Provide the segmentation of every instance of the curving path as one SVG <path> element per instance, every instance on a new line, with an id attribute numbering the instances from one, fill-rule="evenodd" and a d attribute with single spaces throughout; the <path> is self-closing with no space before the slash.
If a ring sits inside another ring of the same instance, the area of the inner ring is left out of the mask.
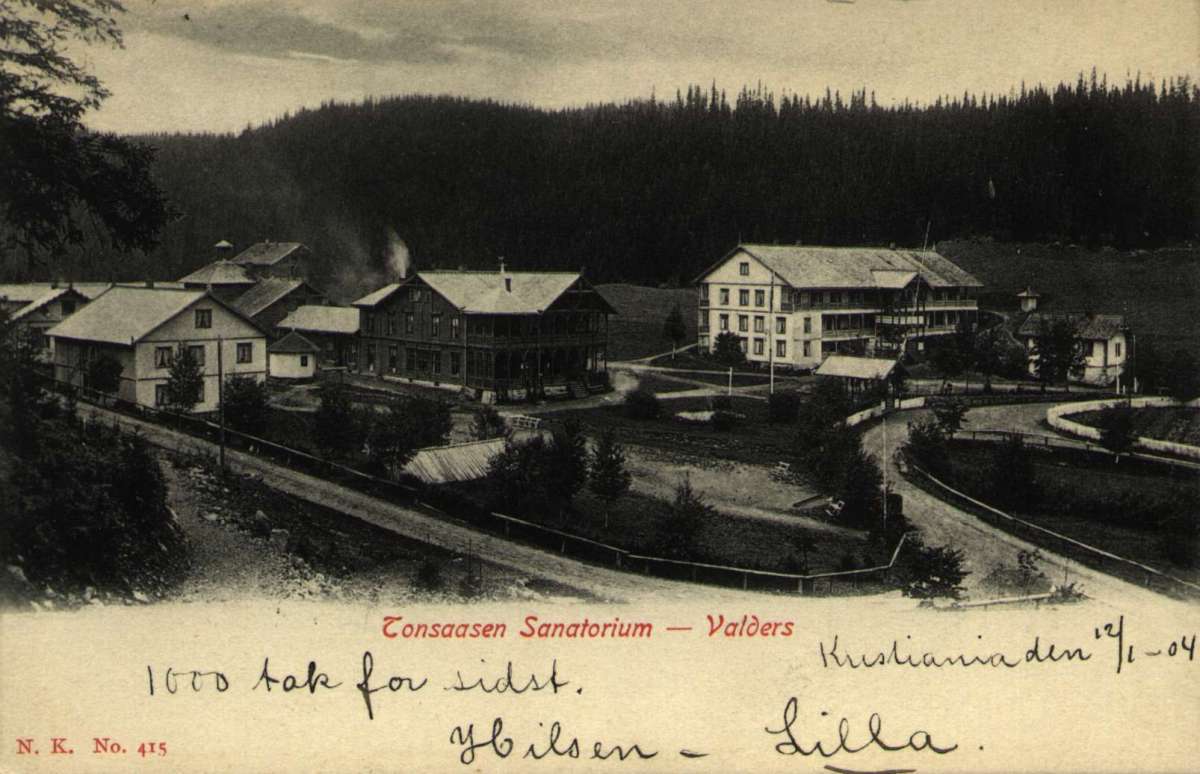
<path id="1" fill-rule="evenodd" d="M 990 525 L 970 513 L 937 498 L 914 486 L 900 476 L 893 460 L 894 453 L 907 438 L 907 422 L 928 415 L 926 409 L 894 413 L 887 420 L 868 429 L 863 436 L 864 448 L 886 466 L 888 480 L 904 498 L 904 512 L 913 525 L 923 529 L 927 545 L 945 544 L 963 551 L 965 567 L 973 573 L 964 582 L 969 591 L 978 589 L 980 581 L 998 561 L 1016 567 L 1018 551 L 1038 550 L 1044 558 L 1042 569 L 1054 582 L 1075 581 L 1089 597 L 1110 605 L 1125 608 L 1131 603 L 1138 605 L 1171 605 L 1190 606 L 1075 562 Z M 968 411 L 966 429 L 973 427 L 1031 432 L 1046 432 L 1040 423 L 1045 414 L 1046 404 L 981 407 Z"/>

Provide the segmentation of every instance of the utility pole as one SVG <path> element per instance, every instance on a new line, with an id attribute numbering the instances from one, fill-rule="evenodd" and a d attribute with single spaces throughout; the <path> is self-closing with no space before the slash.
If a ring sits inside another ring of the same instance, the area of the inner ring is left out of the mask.
<path id="1" fill-rule="evenodd" d="M 776 333 L 775 328 L 774 291 L 774 272 L 772 271 L 770 277 L 770 288 L 769 293 L 768 308 L 770 312 L 767 323 L 769 333 L 767 338 L 769 351 L 769 395 L 773 395 L 775 382 L 774 365 L 775 337 Z"/>
<path id="2" fill-rule="evenodd" d="M 883 488 L 883 503 L 882 512 L 883 528 L 886 533 L 888 502 L 888 484 L 887 479 L 889 462 L 887 452 L 888 448 L 887 439 L 887 415 L 885 411 L 882 416 L 882 431 L 883 445 L 881 453 L 881 464 Z"/>
<path id="3" fill-rule="evenodd" d="M 217 354 L 218 368 L 218 385 L 217 394 L 218 398 L 219 432 L 219 466 L 222 473 L 226 470 L 225 451 L 225 418 L 223 396 L 223 338 L 218 335 L 218 350 Z"/>

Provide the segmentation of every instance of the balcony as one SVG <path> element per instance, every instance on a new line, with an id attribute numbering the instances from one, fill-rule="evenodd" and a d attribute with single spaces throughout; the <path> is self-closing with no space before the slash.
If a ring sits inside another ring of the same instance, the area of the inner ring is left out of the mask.
<path id="1" fill-rule="evenodd" d="M 881 313 L 876 318 L 878 323 L 884 325 L 907 326 L 919 326 L 924 325 L 925 319 L 923 314 L 915 314 Z"/>
<path id="2" fill-rule="evenodd" d="M 874 336 L 874 330 L 865 328 L 857 328 L 855 329 L 831 330 L 823 330 L 821 336 L 822 340 L 827 341 L 845 340 L 869 338 Z"/>

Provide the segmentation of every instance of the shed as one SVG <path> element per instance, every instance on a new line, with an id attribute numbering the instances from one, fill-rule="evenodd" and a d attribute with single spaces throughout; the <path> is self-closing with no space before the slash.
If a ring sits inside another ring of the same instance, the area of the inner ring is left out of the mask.
<path id="1" fill-rule="evenodd" d="M 887 382 L 897 373 L 898 362 L 894 359 L 861 357 L 834 354 L 826 358 L 815 372 L 817 377 L 836 378 L 842 380 L 850 394 L 856 394 L 865 390 L 874 385 Z"/>
<path id="2" fill-rule="evenodd" d="M 300 334 L 294 331 L 268 346 L 269 373 L 273 378 L 288 379 L 312 379 L 316 373 L 319 348 Z"/>

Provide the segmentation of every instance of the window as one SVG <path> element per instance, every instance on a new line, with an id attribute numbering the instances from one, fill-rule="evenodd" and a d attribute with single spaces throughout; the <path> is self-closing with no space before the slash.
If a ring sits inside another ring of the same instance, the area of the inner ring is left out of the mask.
<path id="1" fill-rule="evenodd" d="M 700 285 L 700 290 L 699 297 L 701 301 L 709 301 L 709 285 L 706 283 Z"/>
<path id="2" fill-rule="evenodd" d="M 170 367 L 173 359 L 173 351 L 171 347 L 155 347 L 155 368 L 164 369 Z"/>
<path id="3" fill-rule="evenodd" d="M 739 274 L 742 276 L 749 276 L 749 269 L 750 265 L 749 262 L 741 262 L 739 265 Z"/>
<path id="4" fill-rule="evenodd" d="M 785 317 L 776 317 L 776 327 L 775 329 L 777 334 L 786 334 L 786 322 L 787 322 Z"/>
<path id="5" fill-rule="evenodd" d="M 739 306 L 749 306 L 749 289 L 739 289 Z"/>
<path id="6" fill-rule="evenodd" d="M 432 361 L 432 370 L 435 375 L 441 374 L 442 368 L 442 364 L 441 351 L 431 353 Z"/>
<path id="7" fill-rule="evenodd" d="M 719 317 L 719 331 L 729 331 L 729 314 L 721 314 Z"/>
<path id="8" fill-rule="evenodd" d="M 759 333 L 765 332 L 765 318 L 762 316 L 757 316 L 757 314 L 754 318 L 754 332 Z"/>
<path id="9" fill-rule="evenodd" d="M 460 336 L 461 319 L 458 315 L 451 317 L 450 321 L 451 325 L 451 339 L 457 340 Z"/>
<path id="10" fill-rule="evenodd" d="M 709 337 L 704 335 L 699 336 L 698 344 L 701 349 L 707 351 L 710 346 Z"/>
<path id="11" fill-rule="evenodd" d="M 829 302 L 832 304 L 840 304 L 842 300 L 841 292 L 835 291 L 831 291 L 829 294 Z"/>
<path id="12" fill-rule="evenodd" d="M 812 331 L 811 321 L 811 317 L 803 317 L 803 332 L 806 334 L 810 334 Z"/>
<path id="13" fill-rule="evenodd" d="M 776 342 L 776 357 L 786 357 L 787 351 L 787 342 L 782 340 Z"/>
<path id="14" fill-rule="evenodd" d="M 723 288 L 719 290 L 719 299 L 720 305 L 727 306 L 730 302 L 730 292 L 728 288 Z"/>
<path id="15" fill-rule="evenodd" d="M 164 406 L 167 402 L 167 388 L 165 384 L 155 385 L 155 406 Z"/>
<path id="16" fill-rule="evenodd" d="M 764 340 L 760 338 L 754 338 L 754 347 L 753 351 L 755 355 L 760 355 L 764 354 Z"/>
<path id="17" fill-rule="evenodd" d="M 302 368 L 308 368 L 309 355 L 300 355 L 300 364 Z"/>
<path id="18" fill-rule="evenodd" d="M 201 345 L 188 347 L 188 352 L 191 358 L 198 366 L 203 367 L 205 366 L 205 358 L 206 352 L 205 347 Z"/>
<path id="19" fill-rule="evenodd" d="M 236 344 L 236 362 L 240 364 L 247 364 L 252 362 L 253 358 L 253 346 L 251 342 L 241 342 Z"/>
<path id="20" fill-rule="evenodd" d="M 420 288 L 412 288 L 410 292 L 410 298 L 411 302 L 416 303 L 420 302 L 421 298 L 421 293 Z"/>
<path id="21" fill-rule="evenodd" d="M 457 352 L 451 352 L 449 355 L 449 371 L 451 375 L 459 375 L 461 371 L 461 353 Z"/>
<path id="22" fill-rule="evenodd" d="M 212 309 L 195 309 L 195 328 L 200 329 L 209 329 L 212 325 Z"/>
<path id="23" fill-rule="evenodd" d="M 811 341 L 803 341 L 803 356 L 806 358 L 811 357 Z"/>
<path id="24" fill-rule="evenodd" d="M 416 350 L 412 348 L 406 348 L 406 370 L 413 371 L 417 370 L 418 365 L 417 360 Z"/>
<path id="25" fill-rule="evenodd" d="M 197 403 L 203 403 L 205 400 L 205 386 L 206 382 L 202 379 L 199 383 L 196 393 L 196 399 Z"/>
<path id="26" fill-rule="evenodd" d="M 75 300 L 63 300 L 61 303 L 61 310 L 64 317 L 71 315 L 75 310 Z"/>
<path id="27" fill-rule="evenodd" d="M 765 306 L 765 291 L 760 289 L 755 291 L 755 306 L 760 307 Z"/>
<path id="28" fill-rule="evenodd" d="M 1104 343 L 1101 341 L 1095 341 L 1093 347 L 1093 356 L 1098 359 L 1103 357 L 1104 351 Z"/>
<path id="29" fill-rule="evenodd" d="M 797 305 L 804 306 L 808 306 L 810 301 L 809 293 L 805 291 L 806 292 L 799 292 L 798 295 L 799 300 Z"/>
<path id="30" fill-rule="evenodd" d="M 373 335 L 374 333 L 374 314 L 367 312 L 364 313 L 365 333 Z"/>
<path id="31" fill-rule="evenodd" d="M 387 315 L 386 322 L 386 334 L 390 336 L 395 334 L 396 330 L 396 316 L 394 312 Z"/>
<path id="32" fill-rule="evenodd" d="M 431 318 L 431 335 L 434 337 L 440 337 L 441 318 L 441 314 L 434 314 Z"/>
<path id="33" fill-rule="evenodd" d="M 399 353 L 398 346 L 390 344 L 388 352 L 388 371 L 391 373 L 397 373 L 399 366 Z"/>
<path id="34" fill-rule="evenodd" d="M 1115 342 L 1115 356 L 1119 358 L 1122 354 L 1122 346 L 1120 342 Z"/>
<path id="35" fill-rule="evenodd" d="M 414 333 L 415 327 L 415 316 L 413 312 L 407 312 L 405 318 L 405 333 L 410 334 Z"/>
<path id="36" fill-rule="evenodd" d="M 368 344 L 365 349 L 366 365 L 366 370 L 373 373 L 375 369 L 375 348 L 374 344 Z"/>
<path id="37" fill-rule="evenodd" d="M 738 315 L 738 328 L 739 332 L 747 332 L 749 329 L 749 319 L 747 315 Z"/>
<path id="38" fill-rule="evenodd" d="M 742 352 L 745 353 L 748 351 L 748 339 L 744 337 L 739 337 L 739 345 Z"/>

